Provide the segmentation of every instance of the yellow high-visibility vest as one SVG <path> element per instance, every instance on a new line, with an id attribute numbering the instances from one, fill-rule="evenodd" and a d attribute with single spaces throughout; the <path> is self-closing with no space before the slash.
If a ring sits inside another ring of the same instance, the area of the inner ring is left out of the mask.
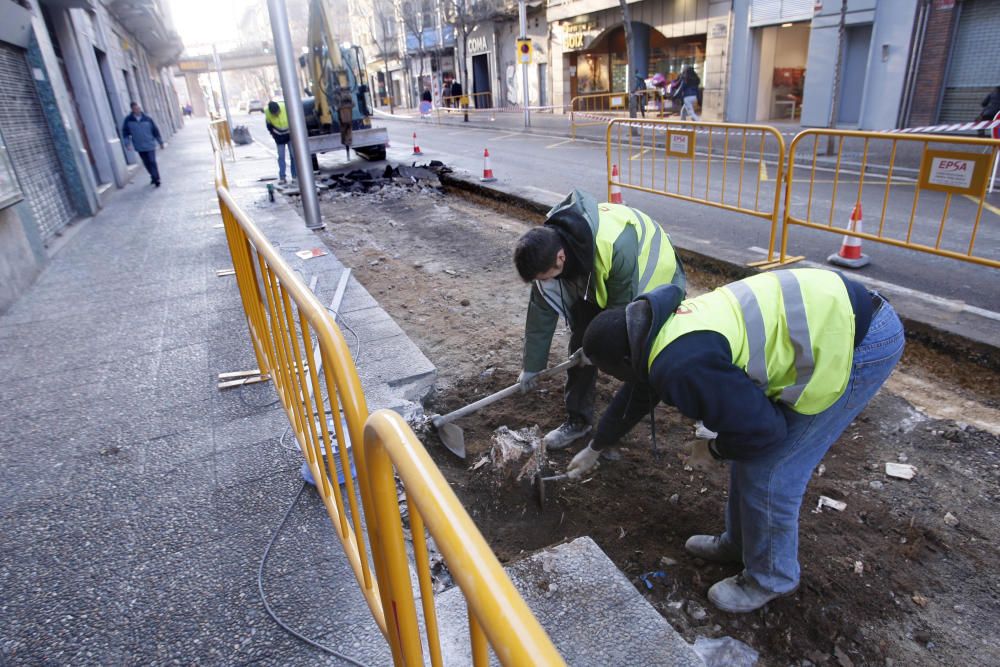
<path id="1" fill-rule="evenodd" d="M 279 130 L 287 130 L 289 127 L 287 112 L 284 102 L 277 102 L 279 109 L 279 114 L 271 114 L 270 110 L 265 107 L 265 118 L 273 127 Z"/>
<path id="2" fill-rule="evenodd" d="M 607 307 L 607 289 L 606 284 L 612 265 L 614 244 L 628 226 L 634 227 L 638 238 L 637 289 L 633 298 L 672 281 L 676 270 L 676 256 L 668 236 L 659 225 L 647 215 L 626 205 L 603 203 L 598 205 L 599 217 L 596 228 L 591 223 L 591 230 L 595 240 L 594 281 L 596 302 L 602 309 Z"/>
<path id="3" fill-rule="evenodd" d="M 825 410 L 839 399 L 847 387 L 851 375 L 855 332 L 855 316 L 845 284 L 837 273 L 819 269 L 792 269 L 760 274 L 719 288 L 712 292 L 684 301 L 662 327 L 653 342 L 647 362 L 647 370 L 669 344 L 684 334 L 696 331 L 715 331 L 724 336 L 730 345 L 734 365 L 744 370 L 750 378 L 770 399 L 785 403 L 798 413 L 812 415 Z"/>

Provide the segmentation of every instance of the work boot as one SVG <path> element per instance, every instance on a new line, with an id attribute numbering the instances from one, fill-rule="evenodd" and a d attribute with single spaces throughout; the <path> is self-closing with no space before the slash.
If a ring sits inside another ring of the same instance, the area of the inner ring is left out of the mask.
<path id="1" fill-rule="evenodd" d="M 729 577 L 718 582 L 711 587 L 708 592 L 708 599 L 718 608 L 729 613 L 747 613 L 760 608 L 775 598 L 791 595 L 795 589 L 785 593 L 772 592 L 761 587 L 749 576 L 745 572 Z"/>
<path id="2" fill-rule="evenodd" d="M 543 440 L 545 447 L 550 450 L 555 450 L 562 449 L 568 446 L 578 439 L 588 434 L 591 430 L 591 425 L 581 422 L 568 421 L 546 434 Z"/>
<path id="3" fill-rule="evenodd" d="M 723 544 L 721 536 L 701 535 L 694 535 L 685 542 L 685 550 L 695 556 L 704 560 L 721 563 L 742 563 L 742 557 L 740 551 L 730 544 Z"/>

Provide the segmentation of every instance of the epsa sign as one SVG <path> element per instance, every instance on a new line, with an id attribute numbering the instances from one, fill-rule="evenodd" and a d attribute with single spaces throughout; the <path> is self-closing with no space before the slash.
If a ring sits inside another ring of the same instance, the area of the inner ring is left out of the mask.
<path id="1" fill-rule="evenodd" d="M 936 157 L 932 163 L 929 178 L 929 182 L 936 185 L 950 186 L 964 189 L 970 187 L 975 169 L 975 162 L 968 160 L 962 160 Z"/>

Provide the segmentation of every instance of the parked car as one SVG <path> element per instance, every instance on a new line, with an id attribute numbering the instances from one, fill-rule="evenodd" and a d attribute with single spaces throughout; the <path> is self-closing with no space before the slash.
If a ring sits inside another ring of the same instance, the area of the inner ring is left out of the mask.
<path id="1" fill-rule="evenodd" d="M 264 104 L 259 100 L 255 99 L 250 101 L 248 105 L 248 109 L 247 113 L 251 115 L 254 111 L 258 111 L 264 114 Z"/>

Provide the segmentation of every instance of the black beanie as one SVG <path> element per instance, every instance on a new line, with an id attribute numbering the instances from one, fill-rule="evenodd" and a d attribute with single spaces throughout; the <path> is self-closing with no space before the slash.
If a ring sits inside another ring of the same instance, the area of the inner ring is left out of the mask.
<path id="1" fill-rule="evenodd" d="M 583 349 L 588 358 L 599 368 L 613 366 L 619 364 L 630 355 L 630 349 L 624 308 L 612 308 L 601 313 L 593 319 L 587 328 L 583 338 Z"/>

